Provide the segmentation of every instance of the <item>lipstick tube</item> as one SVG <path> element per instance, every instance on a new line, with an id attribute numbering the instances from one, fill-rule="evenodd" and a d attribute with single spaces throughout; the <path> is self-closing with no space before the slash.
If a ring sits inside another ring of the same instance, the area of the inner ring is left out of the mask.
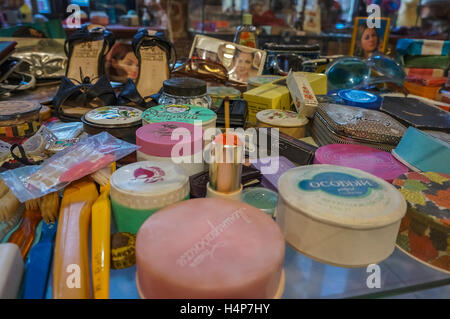
<path id="1" fill-rule="evenodd" d="M 210 147 L 209 182 L 207 186 L 207 197 L 216 197 L 240 200 L 243 187 L 241 183 L 242 167 L 244 156 L 243 144 L 236 134 L 222 134 L 218 136 L 211 142 Z"/>

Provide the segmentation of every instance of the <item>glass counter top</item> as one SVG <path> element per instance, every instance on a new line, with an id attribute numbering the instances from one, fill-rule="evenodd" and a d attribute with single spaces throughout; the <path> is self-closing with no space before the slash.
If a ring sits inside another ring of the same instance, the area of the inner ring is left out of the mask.
<path id="1" fill-rule="evenodd" d="M 284 266 L 286 278 L 286 285 L 282 299 L 341 298 L 390 298 L 407 294 L 420 296 L 420 292 L 429 289 L 450 285 L 450 275 L 427 266 L 405 254 L 397 248 L 389 258 L 379 264 L 380 288 L 369 288 L 366 281 L 373 282 L 369 277 L 375 273 L 365 268 L 345 268 L 332 266 L 315 261 L 299 253 L 286 244 L 286 252 Z M 120 270 L 110 270 L 110 299 L 139 299 L 135 283 L 136 265 L 135 266 Z M 46 298 L 51 298 L 51 277 L 50 275 Z M 442 297 L 450 298 L 450 294 Z"/>

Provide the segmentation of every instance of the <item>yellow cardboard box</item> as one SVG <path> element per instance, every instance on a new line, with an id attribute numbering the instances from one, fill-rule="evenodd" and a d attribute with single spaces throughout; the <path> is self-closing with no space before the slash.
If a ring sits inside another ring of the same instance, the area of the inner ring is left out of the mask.
<path id="1" fill-rule="evenodd" d="M 253 89 L 246 92 L 243 95 L 244 100 L 246 100 L 248 104 L 248 121 L 253 124 L 256 124 L 256 114 L 260 111 L 267 109 L 275 109 L 290 110 L 291 108 L 292 101 L 289 90 L 284 84 L 276 84 L 270 83 Z"/>
<path id="2" fill-rule="evenodd" d="M 294 73 L 299 73 L 305 76 L 307 79 L 315 95 L 325 95 L 328 93 L 327 90 L 327 77 L 326 75 L 321 73 L 301 72 L 296 72 Z"/>

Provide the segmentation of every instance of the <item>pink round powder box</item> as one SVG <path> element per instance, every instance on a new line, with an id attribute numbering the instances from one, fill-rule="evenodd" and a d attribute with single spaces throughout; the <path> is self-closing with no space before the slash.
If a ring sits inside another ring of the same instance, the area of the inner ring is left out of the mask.
<path id="1" fill-rule="evenodd" d="M 315 153 L 314 164 L 329 164 L 359 169 L 372 174 L 389 182 L 408 171 L 407 167 L 395 159 L 390 153 L 366 146 L 349 144 L 331 144 L 320 147 Z"/>
<path id="2" fill-rule="evenodd" d="M 176 122 L 160 122 L 145 125 L 136 131 L 136 145 L 141 147 L 137 152 L 137 161 L 148 161 L 165 159 L 168 161 L 181 165 L 189 176 L 204 170 L 203 156 L 203 131 L 201 127 L 186 123 Z"/>

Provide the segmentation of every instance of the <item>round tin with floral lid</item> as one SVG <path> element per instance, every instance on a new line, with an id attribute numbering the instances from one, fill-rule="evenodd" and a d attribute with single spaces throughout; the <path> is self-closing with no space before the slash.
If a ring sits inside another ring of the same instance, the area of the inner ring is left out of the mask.
<path id="1" fill-rule="evenodd" d="M 241 92 L 235 88 L 222 86 L 218 86 L 214 87 L 208 87 L 208 93 L 212 100 L 212 104 L 211 108 L 215 110 L 219 108 L 220 107 L 222 103 L 224 98 L 227 97 L 231 100 L 238 99 L 241 97 Z"/>
<path id="2" fill-rule="evenodd" d="M 426 172 L 422 173 L 414 172 L 409 172 L 394 179 L 393 185 L 397 187 L 408 203 L 408 209 L 406 214 L 401 223 L 397 239 L 397 245 L 401 250 L 415 259 L 431 267 L 450 274 L 450 175 L 448 174 L 433 172 Z"/>
<path id="3" fill-rule="evenodd" d="M 155 159 L 151 161 L 144 161 L 131 164 L 122 167 L 115 172 L 110 178 L 111 186 L 111 203 L 115 219 L 119 232 L 127 232 L 136 234 L 143 222 L 156 211 L 162 208 L 185 199 L 189 197 L 189 182 L 188 177 L 183 170 L 174 164 L 163 160 Z"/>
<path id="4" fill-rule="evenodd" d="M 258 112 L 256 116 L 258 123 L 257 122 L 258 127 L 274 127 L 279 128 L 280 132 L 291 136 L 297 138 L 302 138 L 305 136 L 305 132 L 306 126 L 309 121 L 305 116 L 302 116 L 295 112 L 283 110 L 275 109 L 269 109 Z"/>
<path id="5" fill-rule="evenodd" d="M 362 170 L 332 165 L 310 165 L 290 169 L 281 176 L 278 182 L 279 195 L 276 219 L 281 228 L 288 243 L 303 254 L 321 262 L 344 267 L 360 267 L 380 262 L 388 257 L 394 251 L 396 239 L 402 217 L 405 215 L 407 206 L 404 198 L 396 188 L 387 182 Z"/>
<path id="6" fill-rule="evenodd" d="M 134 143 L 136 130 L 142 125 L 142 111 L 135 108 L 124 106 L 103 106 L 95 109 L 85 114 L 82 119 L 84 131 L 90 134 L 94 135 L 99 133 L 105 131 L 118 138 L 124 139 Z"/>
<path id="7" fill-rule="evenodd" d="M 142 111 L 131 107 L 123 106 L 106 106 L 97 108 L 89 112 L 85 116 L 85 120 L 90 123 L 104 126 L 113 125 L 111 126 L 124 125 L 134 125 L 142 120 Z"/>

